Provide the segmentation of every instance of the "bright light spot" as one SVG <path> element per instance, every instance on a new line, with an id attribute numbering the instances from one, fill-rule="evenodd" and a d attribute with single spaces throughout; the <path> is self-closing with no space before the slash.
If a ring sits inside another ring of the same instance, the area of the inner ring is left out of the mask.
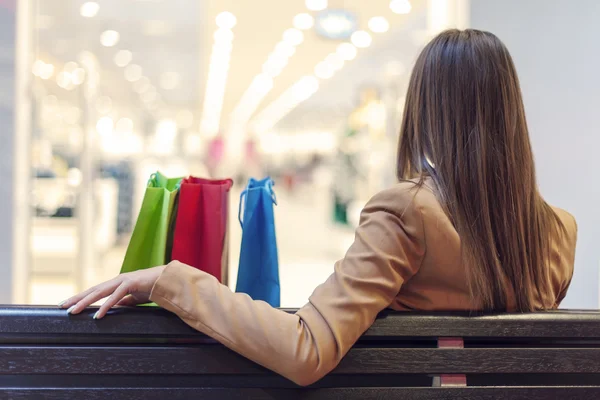
<path id="1" fill-rule="evenodd" d="M 319 86 L 318 80 L 313 76 L 305 76 L 293 86 L 293 94 L 295 99 L 299 102 L 303 101 L 307 99 L 311 96 L 318 90 Z"/>
<path id="2" fill-rule="evenodd" d="M 103 46 L 108 47 L 112 47 L 116 45 L 119 41 L 120 37 L 120 35 L 117 31 L 111 30 L 105 30 L 100 36 L 100 41 Z"/>
<path id="3" fill-rule="evenodd" d="M 232 13 L 225 11 L 227 12 L 222 12 L 216 16 L 216 23 L 219 28 L 229 29 L 233 28 L 236 24 L 237 22 L 237 18 Z"/>
<path id="4" fill-rule="evenodd" d="M 171 71 L 167 71 L 169 72 L 164 72 L 160 77 L 160 85 L 163 89 L 167 90 L 171 90 L 176 88 L 179 85 L 180 77 L 178 73 Z"/>
<path id="5" fill-rule="evenodd" d="M 133 121 L 129 118 L 120 118 L 117 122 L 115 127 L 117 132 L 122 134 L 131 133 L 133 132 Z"/>
<path id="6" fill-rule="evenodd" d="M 45 80 L 51 78 L 54 72 L 54 66 L 51 64 L 47 64 L 44 62 L 40 60 L 36 60 L 33 65 L 32 70 L 33 74 Z"/>
<path id="7" fill-rule="evenodd" d="M 355 46 L 350 43 L 345 42 L 347 43 L 342 43 L 337 47 L 336 51 L 342 58 L 343 59 L 347 61 L 353 60 L 356 56 L 357 54 L 357 50 Z"/>
<path id="8" fill-rule="evenodd" d="M 214 35 L 214 40 L 221 46 L 225 44 L 225 43 L 229 43 L 233 41 L 234 37 L 234 35 L 232 31 L 228 29 L 225 29 L 221 28 L 216 31 Z"/>
<path id="9" fill-rule="evenodd" d="M 355 46 L 359 48 L 364 48 L 369 47 L 372 41 L 372 39 L 369 33 L 365 31 L 357 31 L 352 34 L 351 39 L 351 40 L 354 45 Z"/>
<path id="10" fill-rule="evenodd" d="M 110 97 L 106 96 L 100 96 L 96 101 L 96 102 L 95 106 L 97 111 L 101 114 L 108 114 L 112 109 L 112 101 Z"/>
<path id="11" fill-rule="evenodd" d="M 98 3 L 90 1 L 91 2 L 86 2 L 82 4 L 80 8 L 80 15 L 86 18 L 92 18 L 97 15 L 98 12 L 100 7 Z"/>
<path id="12" fill-rule="evenodd" d="M 132 82 L 138 81 L 142 76 L 142 69 L 139 65 L 135 64 L 131 64 L 125 68 L 124 74 L 127 81 Z"/>
<path id="13" fill-rule="evenodd" d="M 44 68 L 46 64 L 42 61 L 40 60 L 36 60 L 33 64 L 32 69 L 32 73 L 36 76 L 41 76 L 43 68 Z"/>
<path id="14" fill-rule="evenodd" d="M 283 35 L 283 40 L 287 43 L 292 46 L 297 46 L 303 42 L 304 38 L 304 37 L 303 33 L 299 30 L 295 28 L 290 28 L 285 31 Z"/>
<path id="15" fill-rule="evenodd" d="M 193 123 L 194 116 L 192 112 L 188 110 L 181 110 L 176 114 L 176 118 L 175 118 L 177 125 L 183 129 L 187 129 L 191 127 Z"/>
<path id="16" fill-rule="evenodd" d="M 286 42 L 282 41 L 277 44 L 275 48 L 275 53 L 279 54 L 282 56 L 289 58 L 294 55 L 296 50 L 295 47 Z"/>
<path id="17" fill-rule="evenodd" d="M 99 134 L 103 136 L 107 136 L 113 133 L 114 123 L 113 119 L 107 116 L 101 118 L 97 121 L 96 128 L 96 129 Z"/>
<path id="18" fill-rule="evenodd" d="M 120 50 L 115 54 L 114 59 L 114 61 L 116 65 L 120 67 L 124 67 L 128 65 L 131 62 L 132 58 L 132 52 L 127 50 Z"/>
<path id="19" fill-rule="evenodd" d="M 293 20 L 293 24 L 295 28 L 302 30 L 306 30 L 312 28 L 314 24 L 314 19 L 310 14 L 306 13 L 302 13 L 296 15 Z"/>
<path id="20" fill-rule="evenodd" d="M 314 70 L 316 76 L 321 79 L 328 79 L 332 77 L 334 73 L 334 70 L 332 66 L 328 63 L 324 62 L 319 62 L 316 66 Z"/>
<path id="21" fill-rule="evenodd" d="M 78 85 L 82 84 L 85 79 L 85 70 L 82 68 L 77 68 L 72 72 L 71 77 L 73 84 Z"/>
<path id="22" fill-rule="evenodd" d="M 73 186 L 78 186 L 81 184 L 82 180 L 82 173 L 79 169 L 75 168 L 69 168 L 67 172 L 67 181 L 68 185 Z"/>
<path id="23" fill-rule="evenodd" d="M 328 5 L 328 1 L 326 0 L 306 0 L 305 3 L 307 8 L 312 11 L 320 11 L 325 9 Z"/>
<path id="24" fill-rule="evenodd" d="M 272 54 L 263 66 L 263 73 L 272 77 L 278 76 L 288 63 L 288 58 L 286 57 L 280 56 L 276 54 Z"/>
<path id="25" fill-rule="evenodd" d="M 273 80 L 271 77 L 266 74 L 259 74 L 254 78 L 253 82 L 253 86 L 260 92 L 265 93 L 271 90 L 273 86 Z"/>
<path id="26" fill-rule="evenodd" d="M 68 62 L 64 65 L 63 70 L 68 73 L 72 73 L 73 72 L 78 68 L 78 64 L 72 61 L 70 62 Z"/>
<path id="27" fill-rule="evenodd" d="M 342 68 L 344 64 L 344 60 L 343 59 L 339 54 L 335 53 L 332 53 L 326 57 L 325 61 L 330 64 L 333 68 L 336 71 Z"/>
<path id="28" fill-rule="evenodd" d="M 409 0 L 392 0 L 390 4 L 390 8 L 394 13 L 399 14 L 409 14 L 412 8 L 411 4 Z"/>
<path id="29" fill-rule="evenodd" d="M 383 33 L 388 31 L 390 26 L 389 23 L 386 18 L 385 18 L 381 16 L 376 16 L 378 17 L 373 17 L 369 20 L 368 25 L 370 30 L 376 33 Z"/>
<path id="30" fill-rule="evenodd" d="M 172 146 L 172 145 L 177 133 L 177 126 L 175 121 L 166 119 L 168 120 L 162 120 L 158 122 L 156 130 L 156 137 L 157 143 L 164 144 L 167 146 Z"/>
<path id="31" fill-rule="evenodd" d="M 71 90 L 74 86 L 73 82 L 72 81 L 72 76 L 69 72 L 62 71 L 57 75 L 56 80 L 58 86 L 62 88 L 67 90 Z"/>

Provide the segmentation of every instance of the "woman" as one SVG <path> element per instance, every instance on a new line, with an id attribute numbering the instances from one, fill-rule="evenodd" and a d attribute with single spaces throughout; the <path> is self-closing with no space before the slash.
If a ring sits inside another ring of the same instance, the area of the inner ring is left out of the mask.
<path id="1" fill-rule="evenodd" d="M 311 384 L 332 370 L 383 309 L 408 310 L 503 310 L 523 312 L 556 308 L 565 295 L 572 276 L 577 229 L 574 218 L 566 212 L 549 206 L 538 193 L 531 149 L 518 80 L 512 60 L 505 46 L 491 33 L 473 30 L 450 30 L 440 34 L 427 45 L 417 60 L 411 76 L 400 135 L 397 169 L 399 184 L 374 196 L 363 210 L 354 242 L 329 279 L 315 290 L 307 304 L 295 314 L 288 314 L 241 294 L 234 294 L 211 276 L 175 261 L 168 265 L 123 275 L 67 300 L 62 306 L 77 314 L 90 304 L 109 296 L 94 318 L 102 318 L 113 305 L 132 305 L 153 301 L 176 314 L 192 327 L 218 340 L 228 347 L 301 385 Z"/>

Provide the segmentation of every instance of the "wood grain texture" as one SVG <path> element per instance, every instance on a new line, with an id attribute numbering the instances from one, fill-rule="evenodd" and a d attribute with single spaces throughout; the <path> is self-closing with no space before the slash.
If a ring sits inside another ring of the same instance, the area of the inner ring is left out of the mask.
<path id="1" fill-rule="evenodd" d="M 0 346 L 0 371 L 5 374 L 139 374 L 216 374 L 263 375 L 271 372 L 219 345 L 188 347 L 147 347 L 143 346 L 97 347 L 52 347 L 30 346 L 26 347 Z M 503 373 L 600 373 L 600 348 L 559 349 L 555 348 L 526 349 L 520 348 L 476 349 L 353 348 L 332 373 L 337 374 L 405 374 L 478 373 L 482 374 Z"/>
<path id="2" fill-rule="evenodd" d="M 556 387 L 552 388 L 532 387 L 497 388 L 492 387 L 469 387 L 465 388 L 370 388 L 318 389 L 249 389 L 193 388 L 143 389 L 107 388 L 79 389 L 36 389 L 30 390 L 8 389 L 0 389 L 0 399 L 27 400 L 55 400 L 72 399 L 101 400 L 109 399 L 114 400 L 176 400 L 190 399 L 217 400 L 377 400 L 399 399 L 408 400 L 554 400 L 587 400 L 600 398 L 600 387 Z"/>
<path id="3" fill-rule="evenodd" d="M 88 340 L 100 343 L 104 340 L 113 340 L 117 337 L 125 338 L 132 342 L 210 342 L 210 339 L 189 327 L 176 316 L 164 310 L 144 307 L 130 308 L 122 308 L 111 310 L 108 317 L 100 321 L 96 321 L 91 318 L 97 309 L 91 308 L 76 316 L 68 316 L 65 310 L 51 307 L 0 306 L 0 344 L 19 336 L 25 339 L 34 335 L 56 343 L 74 340 L 79 336 L 85 336 Z M 514 337 L 547 338 L 600 338 L 600 312 L 595 311 L 559 310 L 547 312 L 523 314 L 503 314 L 469 315 L 464 313 L 404 313 L 387 311 L 381 314 L 374 324 L 364 335 L 361 340 L 384 337 L 393 338 L 473 337 L 496 337 L 509 338 Z M 295 310 L 284 310 L 289 313 Z"/>

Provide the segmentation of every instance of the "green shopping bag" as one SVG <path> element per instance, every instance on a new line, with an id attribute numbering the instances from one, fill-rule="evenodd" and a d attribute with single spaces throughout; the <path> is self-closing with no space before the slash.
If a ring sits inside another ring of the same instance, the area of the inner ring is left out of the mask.
<path id="1" fill-rule="evenodd" d="M 126 253 L 121 270 L 122 273 L 164 265 L 169 261 L 170 253 L 167 249 L 170 226 L 173 220 L 173 214 L 175 202 L 181 178 L 168 178 L 156 171 L 149 179 L 139 214 Z"/>

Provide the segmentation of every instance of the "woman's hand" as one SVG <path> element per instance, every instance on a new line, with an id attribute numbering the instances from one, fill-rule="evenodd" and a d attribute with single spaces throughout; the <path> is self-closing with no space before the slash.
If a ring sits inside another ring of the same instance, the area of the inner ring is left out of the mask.
<path id="1" fill-rule="evenodd" d="M 68 314 L 77 314 L 92 304 L 104 298 L 109 297 L 92 318 L 97 319 L 104 317 L 110 308 L 116 305 L 133 306 L 140 304 L 148 303 L 151 291 L 155 283 L 163 272 L 165 265 L 153 268 L 122 274 L 108 281 L 95 286 L 77 295 L 70 298 L 59 304 L 60 308 L 68 308 Z"/>

